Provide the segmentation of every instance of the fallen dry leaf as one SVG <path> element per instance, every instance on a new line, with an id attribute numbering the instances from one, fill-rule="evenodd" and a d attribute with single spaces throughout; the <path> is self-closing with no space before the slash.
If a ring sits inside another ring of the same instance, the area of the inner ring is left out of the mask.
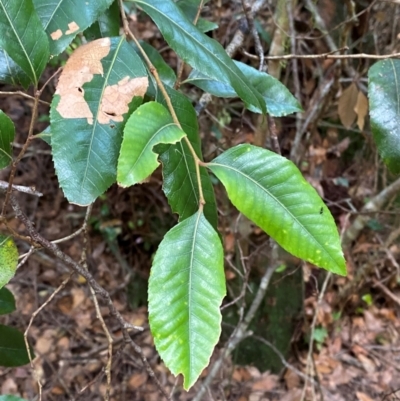
<path id="1" fill-rule="evenodd" d="M 368 100 L 366 96 L 364 95 L 362 91 L 359 91 L 358 93 L 356 105 L 354 107 L 354 111 L 357 115 L 357 125 L 361 131 L 363 130 L 365 123 L 365 118 L 368 112 Z"/>
<path id="2" fill-rule="evenodd" d="M 252 386 L 252 391 L 263 391 L 261 392 L 269 391 L 273 390 L 277 385 L 279 378 L 277 375 L 274 375 L 269 372 L 267 372 L 262 374 L 261 378 L 254 382 Z"/>
<path id="3" fill-rule="evenodd" d="M 371 398 L 366 394 L 362 392 L 358 392 L 357 390 L 356 394 L 359 401 L 375 401 Z"/>
<path id="4" fill-rule="evenodd" d="M 340 120 L 344 127 L 346 127 L 348 130 L 354 122 L 357 116 L 356 112 L 354 111 L 357 101 L 358 93 L 358 89 L 355 83 L 353 83 L 343 91 L 339 99 L 338 106 L 338 112 Z"/>
<path id="5" fill-rule="evenodd" d="M 148 379 L 147 373 L 143 372 L 139 373 L 136 373 L 132 375 L 128 381 L 128 386 L 131 390 L 135 390 L 137 389 L 147 382 L 147 377 Z"/>

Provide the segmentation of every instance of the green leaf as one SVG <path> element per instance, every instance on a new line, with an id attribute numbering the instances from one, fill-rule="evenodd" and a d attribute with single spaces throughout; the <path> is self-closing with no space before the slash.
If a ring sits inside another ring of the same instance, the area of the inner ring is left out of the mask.
<path id="1" fill-rule="evenodd" d="M 18 251 L 16 246 L 13 240 L 10 236 L 0 235 L 0 289 L 10 281 L 14 276 L 18 262 Z"/>
<path id="2" fill-rule="evenodd" d="M 15 128 L 13 123 L 11 119 L 0 109 L 0 169 L 4 168 L 8 166 L 12 160 L 12 143 L 14 139 L 15 133 Z"/>
<path id="3" fill-rule="evenodd" d="M 241 62 L 235 61 L 235 63 L 245 76 L 250 83 L 260 94 L 264 99 L 267 111 L 272 116 L 279 117 L 302 111 L 301 105 L 281 82 L 272 76 L 258 70 Z M 185 83 L 190 83 L 197 86 L 204 91 L 219 97 L 237 97 L 236 93 L 233 87 L 225 83 L 220 79 L 211 79 L 201 72 L 194 70 L 191 73 Z M 254 112 L 260 113 L 263 111 L 259 108 L 252 105 L 248 109 Z"/>
<path id="4" fill-rule="evenodd" d="M 6 288 L 4 287 L 0 289 L 0 315 L 8 314 L 12 312 L 16 309 L 15 304 L 15 300 L 13 294 Z"/>
<path id="5" fill-rule="evenodd" d="M 160 159 L 163 165 L 163 190 L 173 211 L 178 214 L 181 221 L 193 215 L 199 209 L 199 195 L 195 163 L 192 154 L 184 140 L 174 145 L 163 146 L 163 151 L 160 155 Z M 186 96 L 171 88 L 166 88 L 183 130 L 187 135 L 198 157 L 202 159 L 201 146 L 198 130 L 198 122 L 195 110 Z M 217 212 L 214 191 L 210 178 L 206 169 L 201 166 L 200 171 L 203 193 L 206 203 L 204 207 L 204 213 L 207 219 L 217 231 Z M 165 103 L 165 99 L 159 98 L 158 101 Z"/>
<path id="6" fill-rule="evenodd" d="M 81 205 L 88 205 L 106 191 L 108 187 L 116 181 L 116 169 L 122 137 L 122 131 L 129 114 L 140 105 L 147 89 L 148 81 L 146 69 L 140 59 L 127 43 L 124 37 L 99 39 L 78 48 L 69 59 L 61 75 L 51 107 L 51 143 L 54 162 L 60 185 L 69 201 Z"/>
<path id="7" fill-rule="evenodd" d="M 369 70 L 368 75 L 368 93 L 370 110 L 371 126 L 374 138 L 379 152 L 384 162 L 394 174 L 400 173 L 400 60 L 390 59 L 376 62 Z"/>
<path id="8" fill-rule="evenodd" d="M 172 87 L 174 86 L 176 79 L 176 75 L 173 69 L 168 65 L 160 54 L 158 50 L 144 41 L 140 41 L 140 44 L 154 66 L 156 68 L 160 78 L 165 85 Z M 143 57 L 137 46 L 132 42 L 132 46 L 139 56 L 144 61 Z"/>
<path id="9" fill-rule="evenodd" d="M 230 84 L 248 107 L 258 108 L 265 112 L 265 105 L 261 96 L 247 80 L 227 54 L 220 44 L 198 30 L 186 17 L 173 0 L 134 0 L 154 21 L 160 30 L 163 36 L 170 46 L 179 56 L 184 61 L 195 68 L 202 71 L 208 76 Z"/>
<path id="10" fill-rule="evenodd" d="M 296 256 L 337 274 L 346 275 L 346 267 L 335 222 L 328 209 L 312 186 L 307 182 L 294 164 L 285 158 L 267 150 L 250 145 L 245 144 L 234 147 L 223 153 L 207 165 L 224 185 L 231 201 L 240 211 L 279 243 L 286 250 Z"/>
<path id="11" fill-rule="evenodd" d="M 78 0 L 33 0 L 36 10 L 49 39 L 51 56 L 57 55 L 64 51 L 78 33 L 82 32 L 96 21 L 100 16 L 111 4 L 113 0 L 82 1 Z"/>
<path id="12" fill-rule="evenodd" d="M 126 124 L 124 130 L 124 134 L 118 164 L 117 180 L 120 185 L 125 186 L 129 186 L 137 184 L 149 177 L 159 165 L 157 158 L 158 154 L 153 151 L 154 146 L 160 144 L 173 144 L 181 140 L 186 135 L 174 122 L 168 110 L 162 105 L 156 102 L 148 102 L 140 107 L 131 115 Z"/>
<path id="13" fill-rule="evenodd" d="M 201 2 L 196 0 L 196 1 L 181 0 L 176 3 L 183 12 L 188 19 L 193 22 L 196 16 Z M 207 20 L 200 17 L 197 22 L 196 27 L 201 31 L 205 33 L 218 28 L 218 25 L 213 22 Z"/>
<path id="14" fill-rule="evenodd" d="M 0 401 L 26 401 L 28 400 L 12 395 L 4 395 L 0 396 Z"/>
<path id="15" fill-rule="evenodd" d="M 208 364 L 214 348 L 218 341 L 221 330 L 221 314 L 219 308 L 226 291 L 223 264 L 223 249 L 218 235 L 201 212 L 197 213 L 180 223 L 168 232 L 161 243 L 155 256 L 149 280 L 149 320 L 156 347 L 162 359 L 174 375 L 183 374 L 184 378 L 184 388 L 189 389 L 195 382 L 203 370 Z"/>
<path id="16" fill-rule="evenodd" d="M 0 48 L 4 50 L 25 73 L 36 86 L 49 58 L 49 44 L 37 14 L 33 6 L 32 0 L 0 0 Z"/>
<path id="17" fill-rule="evenodd" d="M 85 30 L 84 35 L 87 40 L 90 41 L 100 38 L 118 36 L 120 27 L 120 12 L 117 0 L 115 0 L 112 4 L 104 13 L 99 16 L 98 20 L 93 23 L 90 27 Z"/>
<path id="18" fill-rule="evenodd" d="M 26 348 L 23 335 L 20 331 L 14 328 L 4 325 L 0 325 L 0 366 L 7 367 L 15 367 L 25 365 L 29 362 L 29 357 Z M 35 356 L 31 353 L 32 358 Z"/>
<path id="19" fill-rule="evenodd" d="M 16 63 L 9 57 L 5 51 L 0 49 L 0 82 L 6 83 L 14 85 L 22 85 L 26 89 L 28 88 L 31 81 L 30 79 Z"/>

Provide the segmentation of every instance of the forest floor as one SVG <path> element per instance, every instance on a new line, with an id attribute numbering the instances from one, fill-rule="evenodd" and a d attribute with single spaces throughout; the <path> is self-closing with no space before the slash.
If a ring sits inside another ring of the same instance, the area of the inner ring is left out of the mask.
<path id="1" fill-rule="evenodd" d="M 303 400 L 356 401 L 400 400 L 400 226 L 399 198 L 395 197 L 378 213 L 372 214 L 367 226 L 345 252 L 348 270 L 348 277 L 330 277 L 326 291 L 321 292 L 322 275 L 312 266 L 296 261 L 296 268 L 303 271 L 305 293 L 300 324 L 292 336 L 290 353 L 281 372 L 262 371 L 254 366 L 239 366 L 229 357 L 204 395 L 203 400 L 260 401 L 298 401 Z M 0 322 L 25 330 L 35 312 L 56 290 L 56 295 L 33 320 L 28 335 L 36 354 L 34 375 L 30 366 L 0 369 L 0 394 L 15 394 L 30 400 L 37 399 L 39 380 L 42 384 L 43 400 L 102 400 L 107 387 L 104 368 L 108 360 L 108 343 L 85 280 L 77 275 L 70 276 L 69 268 L 44 252 L 35 252 L 19 270 L 8 286 L 16 298 L 17 310 L 12 314 L 0 317 Z M 332 60 L 300 60 L 298 66 L 299 94 L 305 113 L 299 117 L 291 116 L 276 120 L 282 154 L 289 157 L 298 122 L 308 121 L 300 151 L 302 172 L 325 200 L 337 223 L 340 232 L 344 232 L 366 201 L 390 184 L 395 178 L 388 173 L 379 158 L 372 140 L 365 100 L 369 60 L 359 60 L 337 69 Z M 128 189 L 113 187 L 95 203 L 89 224 L 88 267 L 97 280 L 110 294 L 118 310 L 126 320 L 145 329 L 132 335 L 143 351 L 165 391 L 172 394 L 174 400 L 193 400 L 210 370 L 205 370 L 197 384 L 188 392 L 183 390 L 181 378 L 171 375 L 158 356 L 149 330 L 147 312 L 147 283 L 152 257 L 163 236 L 177 222 L 161 190 L 161 174 L 159 169 L 146 184 Z M 34 187 L 44 195 L 40 198 L 20 194 L 21 205 L 43 236 L 50 240 L 65 238 L 81 227 L 85 214 L 85 209 L 68 203 L 58 185 L 49 145 L 36 139 L 21 163 L 14 183 Z M 233 100 L 216 99 L 200 117 L 205 159 L 217 149 L 243 142 L 257 143 L 259 119 L 238 108 Z M 400 49 L 400 28 L 394 16 L 400 14 L 400 5 L 377 2 L 368 12 L 360 15 L 358 25 L 351 26 L 347 39 L 354 53 L 392 53 Z M 137 355 L 127 350 L 114 353 L 112 364 L 111 400 L 159 401 L 162 396 Z M 228 204 L 220 186 L 215 184 L 226 258 L 233 261 L 243 251 L 251 269 L 261 245 L 269 239 L 253 225 L 244 233 L 234 227 L 239 213 Z M 318 54 L 330 51 L 326 38 L 315 26 L 309 13 L 301 3 L 293 10 L 294 28 L 298 37 L 295 51 L 302 54 Z M 24 142 L 30 122 L 31 104 L 25 97 L 0 97 L 0 108 L 12 118 L 17 128 L 16 149 Z M 226 45 L 235 32 L 240 14 L 240 2 L 221 2 L 221 8 L 210 7 L 209 17 L 220 25 L 214 36 Z M 328 36 L 339 43 L 343 35 L 341 28 L 333 29 L 344 20 L 336 0 L 326 0 L 319 3 L 319 11 L 330 32 Z M 147 19 L 132 22 L 140 36 L 162 50 L 161 54 L 175 69 L 176 58 L 163 42 L 155 27 Z M 275 9 L 264 8 L 257 17 L 265 47 L 274 39 Z M 81 235 L 60 243 L 61 248 L 75 260 L 80 260 L 85 245 Z M 114 350 L 118 349 L 123 341 L 121 332 L 106 308 L 99 306 L 114 340 Z M 291 62 L 281 64 L 280 80 L 295 94 L 296 90 Z M 48 107 L 41 104 L 35 133 L 39 133 L 48 126 Z M 236 58 L 251 64 L 246 53 L 256 53 L 249 36 Z M 228 283 L 237 276 L 227 262 L 226 273 Z M 54 86 L 52 82 L 42 99 L 50 102 Z M 21 234 L 25 228 L 16 220 L 11 220 L 12 227 Z M 222 341 L 211 358 L 211 363 L 220 357 Z M 192 89 L 187 93 L 195 101 L 200 95 L 198 90 Z M 314 345 L 309 353 L 307 340 L 311 329 Z M 18 245 L 21 255 L 29 250 L 21 241 Z M 349 66 L 357 72 L 357 76 L 349 76 L 345 70 Z M 329 91 L 322 96 L 321 89 L 332 81 Z M 2 170 L 0 180 L 8 180 L 8 170 Z M 368 8 L 360 0 L 356 5 L 362 10 Z M 14 89 L 0 84 L 1 91 Z M 251 278 L 258 285 L 259 275 Z M 48 71 L 45 80 L 55 71 Z"/>

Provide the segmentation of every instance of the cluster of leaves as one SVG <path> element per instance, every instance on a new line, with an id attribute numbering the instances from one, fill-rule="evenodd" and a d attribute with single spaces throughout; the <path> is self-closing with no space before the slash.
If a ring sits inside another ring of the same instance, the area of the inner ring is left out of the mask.
<path id="1" fill-rule="evenodd" d="M 59 55 L 79 33 L 87 42 L 72 53 L 61 74 L 50 110 L 50 126 L 46 135 L 50 144 L 60 186 L 69 202 L 83 206 L 91 204 L 115 182 L 125 187 L 140 183 L 153 173 L 161 160 L 163 171 L 163 190 L 173 211 L 179 215 L 179 223 L 166 234 L 154 258 L 149 284 L 149 319 L 156 347 L 166 364 L 174 374 L 183 373 L 186 390 L 193 385 L 207 364 L 220 335 L 221 317 L 219 308 L 225 293 L 223 249 L 217 230 L 217 211 L 210 171 L 222 182 L 230 199 L 237 209 L 259 226 L 285 249 L 298 257 L 338 274 L 345 274 L 346 270 L 337 229 L 328 209 L 294 164 L 273 152 L 247 144 L 239 145 L 224 152 L 208 163 L 203 162 L 196 113 L 189 99 L 182 93 L 173 88 L 176 78 L 175 73 L 149 44 L 130 43 L 124 35 L 119 36 L 119 11 L 117 2 L 110 0 L 72 3 L 65 1 L 51 2 L 40 0 L 0 1 L 0 46 L 0 80 L 7 83 L 38 86 L 41 75 L 50 57 Z M 216 25 L 200 19 L 196 27 L 191 21 L 200 1 L 134 0 L 134 4 L 150 16 L 171 48 L 194 69 L 186 81 L 216 96 L 239 97 L 250 111 L 279 116 L 301 111 L 300 105 L 280 82 L 267 74 L 230 59 L 220 44 L 203 33 Z M 6 157 L 3 167 L 11 160 L 10 142 L 14 128 L 6 116 L 0 115 L 0 145 Z M 153 64 L 160 78 L 156 80 L 150 72 Z"/>

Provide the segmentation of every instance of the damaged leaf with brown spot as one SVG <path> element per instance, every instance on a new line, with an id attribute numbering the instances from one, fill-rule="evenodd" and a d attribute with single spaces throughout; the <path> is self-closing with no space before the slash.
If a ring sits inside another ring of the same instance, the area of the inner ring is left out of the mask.
<path id="1" fill-rule="evenodd" d="M 79 205 L 87 205 L 91 203 L 116 181 L 116 169 L 123 129 L 128 116 L 141 104 L 148 85 L 147 72 L 141 60 L 123 37 L 99 39 L 82 46 L 75 51 L 67 62 L 59 80 L 51 107 L 50 119 L 51 123 L 53 158 L 60 185 L 69 201 Z"/>
<path id="2" fill-rule="evenodd" d="M 82 32 L 94 23 L 112 4 L 113 0 L 80 1 L 60 0 L 33 0 L 34 5 L 44 28 L 49 38 L 51 55 L 57 55 L 64 51 L 78 33 Z"/>

